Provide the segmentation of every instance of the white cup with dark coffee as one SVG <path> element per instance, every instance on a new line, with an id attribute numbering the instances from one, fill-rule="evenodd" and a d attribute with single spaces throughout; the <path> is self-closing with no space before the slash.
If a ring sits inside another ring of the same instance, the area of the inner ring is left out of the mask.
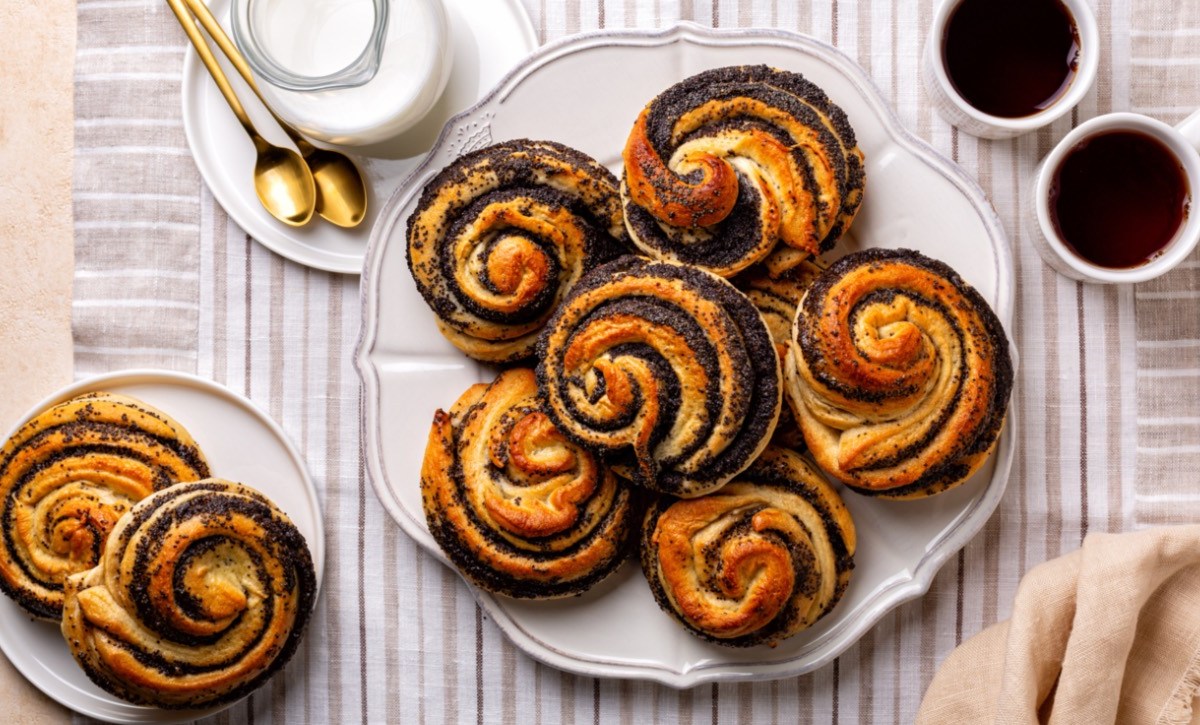
<path id="1" fill-rule="evenodd" d="M 935 12 L 922 61 L 922 79 L 935 108 L 942 117 L 968 134 L 991 139 L 1011 138 L 1047 125 L 1070 111 L 1086 95 L 1097 75 L 1100 52 L 1099 33 L 1095 16 L 1087 0 L 945 0 Z"/>
<path id="2" fill-rule="evenodd" d="M 1038 166 L 1029 198 L 1032 209 L 1025 210 L 1029 236 L 1047 263 L 1057 271 L 1074 279 L 1102 283 L 1140 282 L 1162 275 L 1188 257 L 1200 240 L 1200 218 L 1192 208 L 1192 192 L 1200 186 L 1200 110 L 1175 127 L 1137 113 L 1114 113 L 1090 119 L 1063 138 Z"/>

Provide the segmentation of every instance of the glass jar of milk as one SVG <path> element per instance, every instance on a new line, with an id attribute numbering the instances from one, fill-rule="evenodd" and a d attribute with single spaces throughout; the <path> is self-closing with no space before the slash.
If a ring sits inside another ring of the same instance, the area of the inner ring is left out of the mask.
<path id="1" fill-rule="evenodd" d="M 276 113 L 308 137 L 338 145 L 359 146 L 390 140 L 413 126 L 430 110 L 443 91 L 450 74 L 453 49 L 449 40 L 448 20 L 441 0 L 232 0 L 232 25 L 235 41 L 257 77 L 260 91 Z"/>

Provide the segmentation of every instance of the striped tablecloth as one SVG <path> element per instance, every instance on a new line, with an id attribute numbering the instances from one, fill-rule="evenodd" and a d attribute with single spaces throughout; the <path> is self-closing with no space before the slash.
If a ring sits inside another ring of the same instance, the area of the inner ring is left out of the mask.
<path id="1" fill-rule="evenodd" d="M 264 722 L 390 721 L 397 722 L 909 722 L 938 663 L 962 639 L 1007 615 L 1016 583 L 1030 567 L 1077 547 L 1088 531 L 1115 531 L 1198 519 L 1200 494 L 1190 486 L 1200 468 L 1200 285 L 1200 256 L 1158 281 L 1134 287 L 1092 287 L 1064 279 L 1045 267 L 1021 229 L 1019 210 L 1035 162 L 1076 122 L 1112 110 L 1139 110 L 1175 123 L 1200 102 L 1200 3 L 1168 0 L 1094 0 L 1105 45 L 1096 88 L 1068 119 L 1015 141 L 987 142 L 957 133 L 932 112 L 919 82 L 918 59 L 936 0 L 610 0 L 524 0 L 543 41 L 598 27 L 656 27 L 682 18 L 716 26 L 773 26 L 811 34 L 842 49 L 866 68 L 906 125 L 979 179 L 1012 237 L 1019 285 L 1014 335 L 1022 356 L 1018 400 L 1022 416 L 1018 453 L 1007 495 L 984 531 L 942 570 L 928 595 L 896 610 L 832 665 L 812 675 L 767 683 L 715 685 L 680 691 L 641 682 L 580 678 L 542 666 L 516 650 L 482 614 L 458 577 L 415 546 L 385 514 L 366 482 L 359 447 L 359 385 L 349 361 L 359 322 L 358 279 L 309 270 L 270 253 L 231 222 L 204 186 L 189 155 L 181 123 L 180 80 L 185 39 L 165 4 L 157 0 L 78 0 L 75 200 L 76 256 L 74 326 L 77 376 L 138 365 L 192 371 L 247 394 L 278 420 L 301 448 L 322 492 L 329 548 L 323 596 L 301 653 L 284 676 L 217 720 Z"/>

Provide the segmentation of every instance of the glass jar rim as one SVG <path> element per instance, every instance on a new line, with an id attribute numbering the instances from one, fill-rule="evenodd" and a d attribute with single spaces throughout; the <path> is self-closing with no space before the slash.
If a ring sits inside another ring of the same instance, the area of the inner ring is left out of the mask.
<path id="1" fill-rule="evenodd" d="M 256 75 L 277 87 L 294 91 L 315 91 L 360 86 L 370 81 L 379 69 L 388 24 L 389 0 L 371 0 L 374 11 L 374 21 L 370 35 L 361 53 L 343 69 L 317 76 L 300 74 L 281 65 L 263 46 L 249 10 L 256 0 L 232 0 L 231 16 L 232 32 L 235 42 Z"/>

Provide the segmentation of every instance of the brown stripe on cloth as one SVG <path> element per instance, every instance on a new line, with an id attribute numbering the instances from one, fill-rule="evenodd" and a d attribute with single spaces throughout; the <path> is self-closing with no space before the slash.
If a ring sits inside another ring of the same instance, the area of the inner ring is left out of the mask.
<path id="1" fill-rule="evenodd" d="M 891 707 L 894 724 L 899 725 L 902 715 L 902 703 L 901 694 L 903 685 L 902 674 L 906 671 L 902 664 L 902 646 L 906 641 L 904 634 L 904 627 L 905 611 L 912 612 L 912 607 L 907 608 L 898 608 L 893 615 L 895 623 L 894 627 L 895 633 L 892 662 L 892 700 Z"/>
<path id="2" fill-rule="evenodd" d="M 1044 413 L 1043 439 L 1045 470 L 1041 472 L 1044 477 L 1045 507 L 1045 559 L 1055 558 L 1062 553 L 1063 516 L 1062 512 L 1063 488 L 1061 440 L 1064 432 L 1061 423 L 1061 388 L 1059 356 L 1057 349 L 1057 337 L 1049 333 L 1059 329 L 1057 291 L 1061 278 L 1045 264 L 1039 264 L 1030 272 L 1030 276 L 1036 276 L 1040 279 L 1041 295 L 1041 326 L 1034 328 L 1045 344 L 1044 374 L 1041 383 L 1044 391 L 1040 398 L 1039 411 Z M 1037 144 L 1037 158 L 1043 158 L 1053 144 L 1050 128 L 1042 128 L 1035 133 Z"/>
<path id="3" fill-rule="evenodd" d="M 534 719 L 535 725 L 542 725 L 543 721 L 542 695 L 543 689 L 543 673 L 547 671 L 547 667 L 536 661 L 533 666 L 534 670 Z"/>
<path id="4" fill-rule="evenodd" d="M 566 672 L 559 672 L 560 702 L 560 714 L 561 722 L 573 724 L 576 720 L 575 716 L 576 704 L 576 687 L 578 678 L 573 674 Z"/>
<path id="5" fill-rule="evenodd" d="M 311 328 L 312 310 L 311 299 L 312 271 L 305 267 L 303 275 L 301 314 L 302 325 L 301 332 L 301 348 L 309 351 L 311 343 Z M 299 444 L 302 451 L 309 451 L 312 444 L 309 408 L 309 398 L 306 396 L 301 407 Z M 312 722 L 312 688 L 307 686 L 302 688 L 304 703 L 303 711 L 305 724 Z M 310 355 L 301 355 L 300 379 L 306 390 L 310 382 Z M 302 646 L 303 662 L 313 662 L 313 637 L 305 637 Z M 305 672 L 306 684 L 316 679 L 311 672 Z"/>
<path id="6" fill-rule="evenodd" d="M 618 685 L 617 706 L 619 721 L 623 725 L 633 725 L 634 721 L 633 714 L 633 684 L 628 680 L 621 680 Z"/>
<path id="7" fill-rule="evenodd" d="M 832 667 L 832 680 L 831 699 L 832 721 L 834 725 L 837 725 L 839 721 L 839 706 L 840 684 L 840 658 L 834 660 Z"/>
<path id="8" fill-rule="evenodd" d="M 691 690 L 679 690 L 678 697 L 679 721 L 688 725 L 692 725 L 694 721 L 693 716 L 693 702 L 697 689 Z"/>
<path id="9" fill-rule="evenodd" d="M 414 571 L 416 579 L 417 613 L 417 646 L 418 652 L 417 665 L 418 691 L 421 695 L 418 699 L 418 721 L 419 725 L 425 725 L 427 721 L 426 709 L 426 669 L 427 663 L 426 650 L 424 644 L 426 640 L 426 628 L 425 605 L 427 601 L 425 591 L 424 574 L 428 557 L 424 552 L 416 552 Z"/>
<path id="10" fill-rule="evenodd" d="M 869 77 L 874 76 L 873 57 L 871 50 L 872 30 L 871 13 L 870 8 L 861 5 L 856 7 L 855 27 L 856 49 L 855 56 L 860 65 Z"/>
<path id="11" fill-rule="evenodd" d="M 893 109 L 899 110 L 899 53 L 898 49 L 900 40 L 899 33 L 899 7 L 900 3 L 898 0 L 890 3 L 890 16 L 889 21 L 891 32 L 891 42 L 890 63 L 891 67 L 890 80 L 890 100 Z"/>
<path id="12" fill-rule="evenodd" d="M 753 6 L 753 0 L 738 0 L 737 23 L 737 27 L 747 27 L 753 24 L 752 12 Z"/>
<path id="13" fill-rule="evenodd" d="M 481 608 L 476 604 L 474 608 L 475 618 L 475 649 L 476 709 L 476 722 L 481 725 L 484 719 L 483 672 L 484 653 L 483 642 L 483 624 Z"/>
<path id="14" fill-rule="evenodd" d="M 1126 394 L 1136 394 L 1136 379 L 1130 384 L 1124 368 L 1122 350 L 1127 342 L 1124 332 L 1126 315 L 1123 309 L 1128 308 L 1132 317 L 1132 297 L 1113 286 L 1104 289 L 1104 319 L 1117 321 L 1110 329 L 1112 337 L 1104 344 L 1105 366 L 1109 372 L 1105 414 L 1108 421 L 1107 433 L 1104 440 L 1105 450 L 1110 452 L 1107 487 L 1107 512 L 1106 531 L 1119 532 L 1125 520 L 1125 498 L 1124 494 L 1125 460 L 1121 453 L 1124 438 L 1122 420 L 1125 410 L 1123 399 Z"/>
<path id="15" fill-rule="evenodd" d="M 500 660 L 502 683 L 502 720 L 506 723 L 517 723 L 517 689 L 516 678 L 518 663 L 518 657 L 516 647 L 505 637 L 501 637 L 501 656 Z M 533 696 L 537 697 L 536 691 Z"/>
<path id="16" fill-rule="evenodd" d="M 916 132 L 919 137 L 926 140 L 931 138 L 934 119 L 934 112 L 922 84 L 918 84 L 918 94 L 920 101 L 917 105 L 917 121 Z M 917 32 L 923 33 L 918 52 L 923 55 L 928 32 L 926 29 L 931 28 L 934 3 L 934 0 L 917 0 Z M 938 123 L 945 123 L 938 117 Z"/>
<path id="17" fill-rule="evenodd" d="M 1030 488 L 1030 455 L 1018 454 L 1012 468 L 1006 499 L 1010 501 L 1016 496 L 1018 516 L 1016 538 L 1018 565 L 1022 574 L 1028 566 L 1028 531 Z M 1011 197 L 1013 201 L 1009 205 L 1008 223 L 1010 229 L 1021 229 L 1022 197 L 1024 177 L 1019 173 L 1018 164 L 1014 161 L 1011 167 Z M 1024 350 L 1023 326 L 1018 322 L 1027 318 L 1025 296 L 1020 289 L 1014 297 L 1014 321 L 1012 333 Z M 1028 385 L 1023 383 L 1023 376 L 1018 379 L 1013 395 L 1013 400 L 1019 415 L 1029 416 Z M 1022 272 L 1024 255 L 1022 240 L 1019 236 L 1011 241 L 1014 248 L 1014 275 L 1017 280 L 1024 279 Z M 1020 149 L 1015 141 L 1007 145 L 1014 150 Z M 1029 422 L 1019 421 L 1022 426 L 1028 426 L 1035 420 L 1030 417 Z M 1001 144 L 994 144 L 992 150 L 996 151 Z M 1032 262 L 1039 265 L 1042 261 L 1038 259 Z M 1027 427 L 1025 435 L 1029 435 Z"/>
<path id="18" fill-rule="evenodd" d="M 368 693 L 368 645 L 366 627 L 366 595 L 365 591 L 367 575 L 365 563 L 366 515 L 366 466 L 364 450 L 360 445 L 358 449 L 357 493 L 358 513 L 357 518 L 358 526 L 357 549 L 357 580 L 359 639 L 360 714 L 363 722 L 369 722 Z M 360 421 L 363 417 L 361 395 L 358 407 Z"/>
<path id="19" fill-rule="evenodd" d="M 459 583 L 459 576 L 448 567 L 440 566 L 438 569 L 441 581 L 442 634 L 441 639 L 443 646 L 441 651 L 443 686 L 443 722 L 459 722 L 460 718 L 458 710 L 458 667 L 456 661 L 458 654 L 457 617 L 457 590 Z"/>
<path id="20" fill-rule="evenodd" d="M 858 715 L 858 722 L 862 725 L 870 725 L 873 721 L 875 701 L 874 662 L 876 647 L 877 628 L 866 633 L 857 644 L 858 654 L 857 669 L 859 694 L 857 699 Z"/>
<path id="21" fill-rule="evenodd" d="M 283 385 L 286 363 L 283 352 L 284 336 L 283 325 L 284 309 L 283 281 L 284 263 L 281 257 L 271 256 L 269 267 L 269 352 L 267 369 L 269 373 L 268 410 L 272 419 L 277 422 L 283 422 Z M 286 702 L 287 692 L 287 677 L 277 677 L 272 680 L 270 690 L 270 705 L 273 723 L 284 723 L 287 718 Z"/>
<path id="22" fill-rule="evenodd" d="M 796 710 L 796 725 L 813 725 L 814 721 L 815 701 L 815 682 L 817 675 L 809 674 L 799 678 L 794 691 L 795 695 L 792 701 Z M 787 717 L 783 721 L 788 722 Z"/>
<path id="23" fill-rule="evenodd" d="M 754 704 L 755 696 L 753 683 L 739 683 L 737 689 L 737 701 L 738 723 L 752 723 L 754 716 Z"/>
<path id="24" fill-rule="evenodd" d="M 1075 294 L 1079 363 L 1080 368 L 1079 372 L 1080 420 L 1079 426 L 1080 448 L 1080 474 L 1079 479 L 1080 515 L 1080 545 L 1087 534 L 1089 522 L 1088 465 L 1087 451 L 1088 441 L 1088 405 L 1085 318 L 1082 282 L 1075 282 Z"/>
<path id="25" fill-rule="evenodd" d="M 384 618 L 384 638 L 386 643 L 384 650 L 386 693 L 402 693 L 400 653 L 405 645 L 399 623 L 402 616 L 407 620 L 413 619 L 420 610 L 421 599 L 417 596 L 411 611 Z M 383 530 L 383 577 L 385 597 L 390 600 L 403 598 L 406 593 L 401 590 L 398 579 L 402 560 L 407 566 L 409 558 L 401 558 L 399 540 L 403 534 L 385 522 Z M 399 722 L 402 716 L 402 698 L 390 695 L 385 698 L 387 722 Z M 411 558 L 415 570 L 416 559 L 424 555 L 418 551 L 416 556 Z M 409 667 L 404 669 L 410 675 Z"/>
<path id="26" fill-rule="evenodd" d="M 327 396 L 326 415 L 326 464 L 324 473 L 327 486 L 333 486 L 340 478 L 339 463 L 342 457 L 342 433 L 340 425 L 342 402 L 340 395 Z M 329 691 L 328 714 L 330 721 L 337 721 L 344 713 L 342 698 L 344 688 L 341 666 L 342 657 L 329 657 L 327 675 Z M 325 590 L 333 592 L 341 592 L 341 537 L 331 535 L 327 540 L 326 560 L 333 565 L 325 567 Z M 330 292 L 326 325 L 330 349 L 340 349 L 342 342 L 342 297 L 334 287 Z M 325 606 L 327 631 L 340 634 L 330 640 L 336 642 L 343 633 L 342 627 L 341 606 Z M 328 521 L 339 521 L 341 513 L 341 497 L 331 491 L 325 498 L 324 515 Z M 330 390 L 339 390 L 341 379 L 341 367 L 336 360 L 330 360 L 327 372 Z"/>

